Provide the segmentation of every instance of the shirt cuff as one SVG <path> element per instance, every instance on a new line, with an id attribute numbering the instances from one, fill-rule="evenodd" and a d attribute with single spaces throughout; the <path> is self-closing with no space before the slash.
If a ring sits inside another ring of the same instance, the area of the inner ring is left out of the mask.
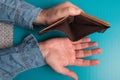
<path id="1" fill-rule="evenodd" d="M 15 18 L 15 23 L 26 28 L 30 29 L 34 29 L 33 25 L 33 21 L 34 23 L 36 19 L 39 14 L 41 13 L 42 9 L 40 8 L 38 8 L 30 4 L 23 1 L 22 1 L 18 8 L 17 7 Z"/>
<path id="2" fill-rule="evenodd" d="M 22 44 L 16 47 L 15 46 L 16 51 L 20 54 L 19 57 L 15 57 L 20 59 L 16 59 L 19 60 L 16 62 L 19 62 L 23 67 L 24 65 L 24 68 L 18 69 L 12 73 L 14 73 L 13 76 L 14 74 L 13 78 L 14 77 L 19 73 L 29 69 L 39 67 L 45 65 L 46 63 L 40 50 L 38 43 L 36 39 L 33 35 L 29 35 L 29 36 L 25 38 Z"/>

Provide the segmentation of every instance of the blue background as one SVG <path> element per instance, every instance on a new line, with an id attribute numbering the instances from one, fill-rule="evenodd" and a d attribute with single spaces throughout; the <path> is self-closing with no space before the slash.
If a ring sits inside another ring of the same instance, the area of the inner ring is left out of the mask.
<path id="1" fill-rule="evenodd" d="M 119 36 L 120 30 L 120 0 L 68 0 L 71 2 L 81 8 L 87 13 L 95 16 L 106 21 L 110 22 L 111 26 L 112 27 L 103 34 L 100 34 L 96 33 L 89 36 L 90 37 L 91 37 L 93 41 L 97 41 L 99 44 L 98 48 L 99 47 L 101 47 L 103 50 L 102 54 L 94 56 L 88 57 L 91 59 L 96 59 L 96 58 L 100 59 L 101 62 L 100 65 L 89 67 L 77 67 L 69 66 L 68 68 L 76 72 L 79 77 L 79 80 L 120 80 L 120 57 L 119 59 L 120 55 L 120 34 Z M 29 70 L 22 73 L 17 76 L 14 80 L 72 80 L 71 78 L 64 76 L 53 71 L 48 65 L 38 68 Z M 57 32 L 49 32 L 42 35 L 38 35 L 37 32 L 39 29 L 33 31 L 31 30 L 24 29 L 18 26 L 15 26 L 14 29 L 14 44 L 16 45 L 20 43 L 24 38 L 26 36 L 32 33 L 32 35 L 33 33 L 38 40 L 39 41 L 43 41 L 50 38 L 54 37 L 58 37 L 65 36 L 64 34 Z M 44 8 L 48 8 L 63 2 L 66 0 L 25 0 L 28 2 L 38 7 Z"/>

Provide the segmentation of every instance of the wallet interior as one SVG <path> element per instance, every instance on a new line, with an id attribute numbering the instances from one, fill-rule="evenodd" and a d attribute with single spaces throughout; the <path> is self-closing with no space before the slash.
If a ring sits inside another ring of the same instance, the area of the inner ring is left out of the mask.
<path id="1" fill-rule="evenodd" d="M 97 32 L 104 32 L 107 28 L 111 27 L 108 25 L 110 24 L 104 21 L 89 15 L 84 13 L 79 14 L 81 15 L 73 16 L 65 17 L 61 19 L 49 26 L 39 32 L 39 34 L 41 34 L 47 31 L 53 30 L 57 30 L 62 32 L 66 34 L 70 40 L 75 41 L 76 41 L 92 33 Z"/>

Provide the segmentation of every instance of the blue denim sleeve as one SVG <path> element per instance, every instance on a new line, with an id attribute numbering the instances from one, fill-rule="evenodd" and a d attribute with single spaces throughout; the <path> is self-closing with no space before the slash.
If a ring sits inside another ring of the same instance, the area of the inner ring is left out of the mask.
<path id="1" fill-rule="evenodd" d="M 0 0 L 0 21 L 3 22 L 15 24 L 22 26 L 29 29 L 33 29 L 33 23 L 36 19 L 39 14 L 42 10 L 41 8 L 37 8 L 34 6 L 30 4 L 25 2 L 22 0 Z"/>
<path id="2" fill-rule="evenodd" d="M 19 45 L 15 47 L 13 47 L 6 49 L 0 49 L 0 80 L 11 80 L 19 73 L 29 69 L 39 67 L 44 65 L 47 63 L 44 60 L 44 59 L 40 51 L 40 49 L 38 45 L 37 40 L 32 36 L 34 35 L 28 35 L 30 36 L 26 37 L 22 43 L 22 44 Z"/>

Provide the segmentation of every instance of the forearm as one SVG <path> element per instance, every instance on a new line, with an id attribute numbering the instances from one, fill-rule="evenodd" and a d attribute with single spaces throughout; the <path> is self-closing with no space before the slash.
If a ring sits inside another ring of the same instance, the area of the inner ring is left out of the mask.
<path id="1" fill-rule="evenodd" d="M 26 28 L 33 29 L 33 22 L 35 22 L 37 17 L 40 13 L 42 10 L 41 8 L 37 8 L 34 6 L 25 2 L 22 0 L 0 0 L 0 21 L 14 24 L 17 24 Z"/>
<path id="2" fill-rule="evenodd" d="M 0 50 L 0 80 L 13 80 L 11 79 L 19 73 L 28 69 L 34 68 L 42 66 L 46 64 L 43 58 L 43 56 L 40 50 L 37 42 L 35 38 L 31 35 L 26 38 L 25 39 L 23 42 L 23 43 L 16 47 L 12 47 L 7 49 L 4 49 Z"/>

